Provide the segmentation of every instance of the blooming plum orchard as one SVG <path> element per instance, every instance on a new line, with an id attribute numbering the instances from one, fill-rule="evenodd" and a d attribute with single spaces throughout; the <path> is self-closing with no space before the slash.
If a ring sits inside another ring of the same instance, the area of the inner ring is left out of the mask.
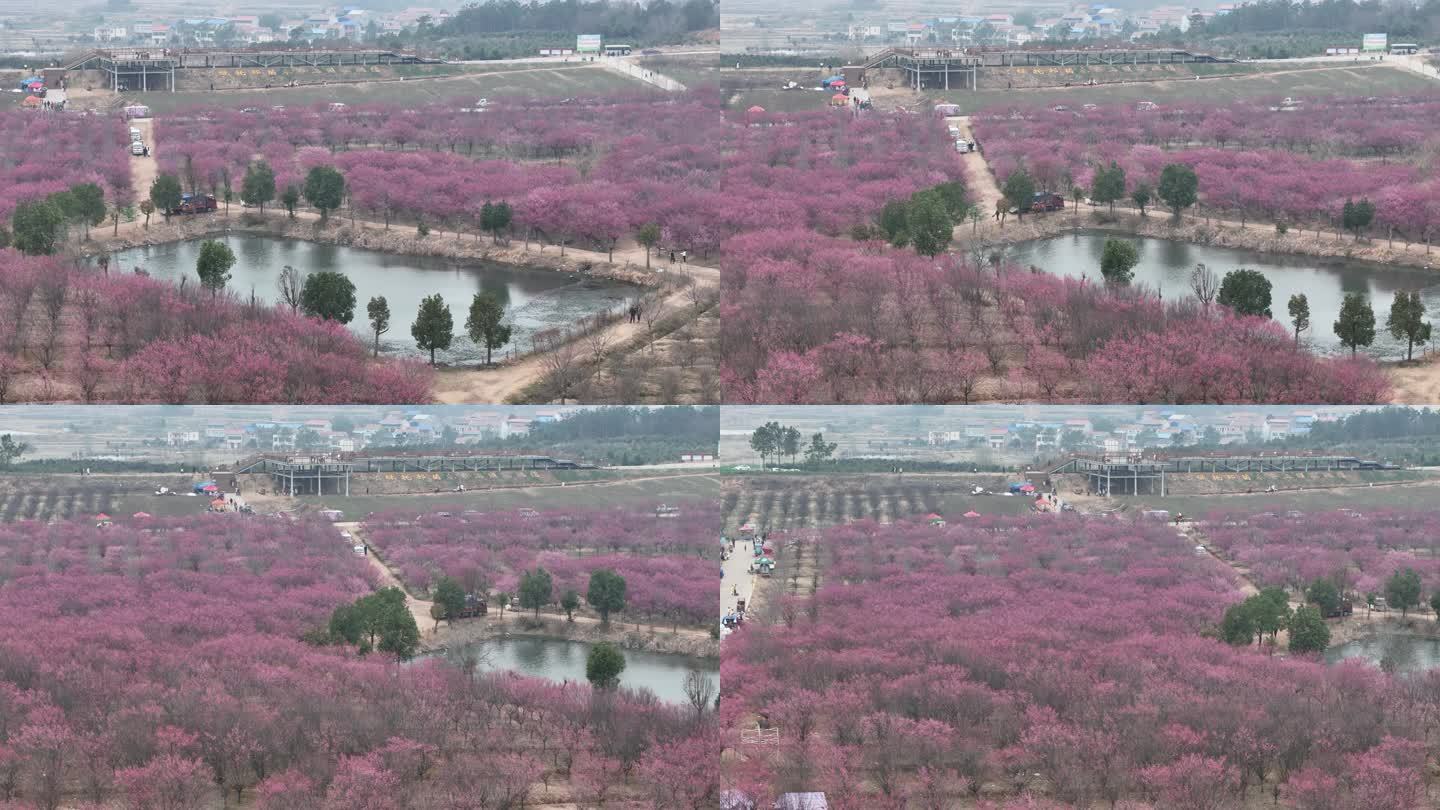
<path id="1" fill-rule="evenodd" d="M 1147 289 L 1103 285 L 1000 266 L 992 269 L 957 255 L 931 260 L 875 243 L 826 238 L 808 231 L 770 229 L 728 239 L 721 320 L 725 349 L 722 375 L 728 402 L 951 402 L 974 398 L 1073 399 L 1092 402 L 1295 402 L 1372 403 L 1387 400 L 1391 386 L 1373 361 L 1319 357 L 1296 345 L 1278 323 L 1184 302 L 1164 303 Z"/>
<path id="2" fill-rule="evenodd" d="M 686 502 L 679 518 L 658 518 L 654 508 L 547 510 L 534 515 L 513 511 L 484 513 L 455 511 L 448 515 L 385 513 L 366 520 L 367 536 L 409 587 L 425 592 L 441 574 L 456 580 L 469 590 L 517 592 L 521 572 L 542 566 L 553 576 L 556 597 L 568 589 L 584 595 L 592 571 L 609 568 L 625 578 L 627 585 L 627 614 L 705 625 L 714 619 L 718 591 L 712 562 L 717 558 L 718 505 L 710 502 Z"/>
<path id="3" fill-rule="evenodd" d="M 377 586 L 374 573 L 325 522 L 231 515 L 125 521 L 102 529 L 87 521 L 0 525 L 0 607 L 10 619 L 0 629 L 0 783 L 15 810 L 60 806 L 129 806 L 177 810 L 207 810 L 254 797 L 260 809 L 289 810 L 301 807 L 390 810 L 446 810 L 460 806 L 488 810 L 521 806 L 538 783 L 573 783 L 577 803 L 603 795 L 647 808 L 671 807 L 648 796 L 715 796 L 717 770 L 698 768 L 657 778 L 679 750 L 715 749 L 713 717 L 622 690 L 613 694 L 505 673 L 476 675 L 434 659 L 408 664 L 300 640 L 325 624 L 332 610 Z"/>
<path id="4" fill-rule="evenodd" d="M 887 201 L 905 199 L 918 190 L 964 178 L 945 129 L 933 119 L 921 116 L 872 114 L 856 118 L 824 111 L 773 116 L 765 127 L 732 122 L 727 131 L 723 187 L 729 204 L 719 214 L 729 235 L 771 228 L 808 228 L 834 236 L 857 224 L 870 222 Z"/>
<path id="5" fill-rule="evenodd" d="M 1216 513 L 1207 517 L 1202 530 L 1214 547 L 1236 563 L 1247 567 L 1258 585 L 1285 587 L 1299 591 L 1319 578 L 1333 579 L 1341 589 L 1358 593 L 1383 593 L 1385 582 L 1397 571 L 1409 568 L 1420 573 L 1425 594 L 1440 586 L 1440 511 L 1369 510 L 1329 512 L 1238 514 Z"/>
<path id="6" fill-rule="evenodd" d="M 100 185 L 110 203 L 130 203 L 132 194 L 128 153 L 129 141 L 124 122 L 117 118 L 96 118 L 71 114 L 41 114 L 30 111 L 0 112 L 0 221 L 8 222 L 18 202 L 45 198 L 78 184 L 94 182 Z"/>
<path id="7" fill-rule="evenodd" d="M 1354 660 L 1331 666 L 1309 657 L 1277 658 L 1222 643 L 1212 634 L 1224 608 L 1241 598 L 1229 569 L 1190 552 L 1191 543 L 1165 524 L 1082 517 L 986 517 L 947 526 L 861 522 L 825 531 L 820 549 L 825 582 L 813 597 L 782 606 L 778 623 L 748 622 L 722 646 L 722 727 L 736 753 L 725 781 L 765 801 L 801 781 L 806 789 L 825 790 L 837 807 L 955 806 L 987 785 L 1043 785 L 1057 807 L 1126 806 L 1234 808 L 1289 795 L 1293 808 L 1366 806 L 1378 784 L 1399 779 L 1386 807 L 1416 808 L 1429 738 L 1410 718 L 1431 715 L 1440 704 L 1428 688 L 1440 680 L 1434 671 L 1404 681 Z M 756 720 L 779 731 L 776 745 L 753 745 L 739 730 L 755 728 Z M 1383 763 L 1385 778 L 1366 778 L 1365 768 Z M 1334 804 L 1310 804 L 1310 797 L 1327 793 Z"/>
<path id="8" fill-rule="evenodd" d="M 1139 110 L 1127 105 L 1109 105 L 1086 111 L 1006 110 L 975 117 L 976 135 L 986 143 L 986 157 L 997 176 L 1004 177 L 1023 164 L 1040 184 L 1063 191 L 1071 181 L 1087 188 L 1095 170 L 1116 161 L 1125 171 L 1129 185 L 1147 181 L 1153 189 L 1164 164 L 1191 164 L 1199 179 L 1201 205 L 1229 216 L 1283 220 L 1292 224 L 1334 226 L 1346 199 L 1368 198 L 1376 204 L 1376 223 L 1416 242 L 1433 238 L 1440 209 L 1440 179 L 1424 156 L 1433 139 L 1426 123 L 1440 112 L 1440 103 L 1432 97 L 1342 98 L 1305 100 L 1298 106 L 1266 102 L 1186 103 L 1184 109 Z"/>
<path id="9" fill-rule="evenodd" d="M 335 164 L 346 177 L 351 206 L 366 216 L 387 222 L 395 218 L 479 233 L 482 205 L 507 201 L 515 211 L 514 231 L 555 241 L 578 241 L 603 249 L 647 223 L 660 224 L 665 242 L 704 255 L 718 248 L 717 217 L 726 207 L 720 193 L 721 127 L 710 92 L 695 91 L 675 100 L 625 95 L 558 101 L 503 101 L 478 114 L 458 102 L 414 107 L 359 105 L 337 112 L 320 105 L 265 114 L 208 108 L 159 119 L 156 139 L 168 145 L 161 156 L 161 170 L 176 174 L 187 187 L 219 191 L 228 184 L 236 189 L 248 165 L 259 155 L 275 172 L 277 189 L 300 184 L 306 172 L 317 165 Z"/>
<path id="10" fill-rule="evenodd" d="M 67 392 L 69 398 L 92 401 L 236 403 L 240 402 L 393 403 L 430 401 L 431 373 L 421 365 L 410 361 L 373 361 L 359 338 L 339 324 L 290 313 L 283 308 L 256 309 L 226 295 L 211 295 L 191 286 L 188 290 L 140 276 L 71 269 L 59 260 L 23 257 L 9 250 L 0 254 L 0 400 L 25 396 L 21 386 L 27 377 L 39 377 Z M 67 394 L 43 393 L 41 399 L 66 398 Z"/>

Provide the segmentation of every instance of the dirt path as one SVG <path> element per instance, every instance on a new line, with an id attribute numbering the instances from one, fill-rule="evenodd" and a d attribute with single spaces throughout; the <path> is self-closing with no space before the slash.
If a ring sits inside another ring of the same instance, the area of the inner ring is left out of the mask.
<path id="1" fill-rule="evenodd" d="M 734 550 L 729 559 L 722 563 L 723 576 L 721 581 L 722 585 L 720 608 L 722 615 L 734 611 L 738 600 L 752 601 L 756 575 L 749 572 L 749 567 L 753 557 L 748 539 L 738 538 L 734 545 Z M 724 629 L 723 634 L 728 635 L 729 631 Z"/>
<path id="2" fill-rule="evenodd" d="M 957 157 L 965 170 L 966 178 L 970 181 L 969 189 L 983 215 L 993 212 L 1002 195 L 995 178 L 982 154 L 978 152 L 972 151 L 965 153 L 957 153 Z M 973 144 L 975 140 L 970 116 L 955 116 L 946 119 L 947 125 L 957 127 L 960 131 L 961 136 Z M 957 229 L 964 227 L 965 223 L 961 223 Z"/>
<path id="3" fill-rule="evenodd" d="M 130 126 L 140 130 L 143 141 L 150 149 L 150 156 L 130 156 L 131 182 L 136 201 L 147 199 L 153 182 L 158 173 L 158 166 L 156 158 L 157 149 L 154 137 L 153 118 L 132 119 Z"/>
<path id="4" fill-rule="evenodd" d="M 366 559 L 379 577 L 381 587 L 396 587 L 405 593 L 406 605 L 413 617 L 420 632 L 422 640 L 428 635 L 435 636 L 435 622 L 429 613 L 433 602 L 417 599 L 406 590 L 398 577 L 383 561 L 374 550 L 365 534 L 362 524 L 358 522 L 337 522 L 333 524 L 337 531 L 349 531 L 354 539 L 363 543 L 371 550 Z M 342 538 L 336 538 L 341 542 L 349 542 Z"/>
<path id="5" fill-rule="evenodd" d="M 516 397 L 528 387 L 544 378 L 551 368 L 552 360 L 548 354 L 530 356 L 517 362 L 492 369 L 457 367 L 441 369 L 437 373 L 434 394 L 436 401 L 445 404 L 472 403 L 476 402 L 505 403 Z M 627 321 L 614 322 L 603 330 L 608 347 L 617 347 L 645 333 L 647 327 L 644 322 L 632 323 Z M 664 316 L 690 306 L 687 292 L 683 289 L 668 295 L 659 305 Z"/>
<path id="6" fill-rule="evenodd" d="M 1239 580 L 1239 588 L 1246 597 L 1257 595 L 1260 590 L 1250 578 L 1247 572 L 1243 571 L 1217 553 L 1210 545 L 1208 540 L 1196 527 L 1192 521 L 1185 521 L 1175 524 L 1176 530 L 1188 541 L 1193 545 L 1201 547 L 1215 560 L 1233 572 Z"/>
<path id="7" fill-rule="evenodd" d="M 1391 379 L 1395 387 L 1392 403 L 1397 404 L 1428 405 L 1440 402 L 1440 356 L 1433 356 L 1415 365 L 1394 366 L 1390 368 Z"/>

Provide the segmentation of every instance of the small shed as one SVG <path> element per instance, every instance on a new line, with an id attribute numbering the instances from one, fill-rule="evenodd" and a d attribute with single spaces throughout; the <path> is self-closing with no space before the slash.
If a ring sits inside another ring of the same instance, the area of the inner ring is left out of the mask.
<path id="1" fill-rule="evenodd" d="M 754 800 L 742 791 L 732 789 L 723 791 L 720 796 L 720 810 L 755 810 L 756 804 Z"/>
<path id="2" fill-rule="evenodd" d="M 788 793 L 781 796 L 774 805 L 775 810 L 830 810 L 824 792 L 806 792 L 804 793 Z"/>

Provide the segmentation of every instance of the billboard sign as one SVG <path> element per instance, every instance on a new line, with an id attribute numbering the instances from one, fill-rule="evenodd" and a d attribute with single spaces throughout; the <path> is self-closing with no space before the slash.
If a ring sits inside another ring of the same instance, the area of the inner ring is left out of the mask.
<path id="1" fill-rule="evenodd" d="M 1387 49 L 1388 41 L 1388 35 L 1384 33 L 1376 33 L 1372 34 L 1364 34 L 1362 42 L 1362 50 L 1365 52 L 1382 52 Z"/>
<path id="2" fill-rule="evenodd" d="M 577 36 L 576 53 L 599 53 L 602 45 L 602 36 L 595 34 L 583 34 Z"/>

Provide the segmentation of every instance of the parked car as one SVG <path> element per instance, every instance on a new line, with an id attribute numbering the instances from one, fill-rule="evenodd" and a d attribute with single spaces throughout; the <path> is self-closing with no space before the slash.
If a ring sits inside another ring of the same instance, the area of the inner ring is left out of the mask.
<path id="1" fill-rule="evenodd" d="M 130 152 L 134 156 L 142 156 L 145 152 L 145 148 L 143 142 L 136 141 L 131 144 Z"/>
<path id="2" fill-rule="evenodd" d="M 208 212 L 217 210 L 216 198 L 212 195 L 201 195 L 183 194 L 180 205 L 169 212 L 173 214 L 188 214 Z"/>
<path id="3" fill-rule="evenodd" d="M 1338 618 L 1353 615 L 1353 604 L 1351 600 L 1346 599 L 1341 601 L 1336 608 L 1326 611 L 1322 611 L 1324 618 Z"/>
<path id="4" fill-rule="evenodd" d="M 1065 201 L 1063 196 L 1052 192 L 1037 192 L 1032 199 L 1028 210 L 1032 213 L 1052 211 L 1058 211 L 1064 208 Z"/>

